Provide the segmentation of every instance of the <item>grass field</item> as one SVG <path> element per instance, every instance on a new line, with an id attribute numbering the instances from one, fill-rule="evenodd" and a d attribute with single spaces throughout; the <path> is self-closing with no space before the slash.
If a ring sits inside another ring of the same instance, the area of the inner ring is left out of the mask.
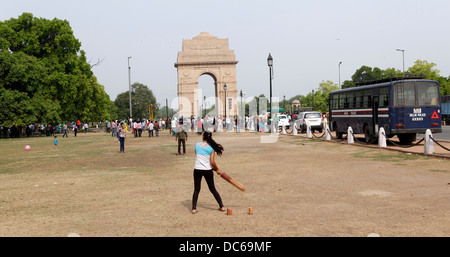
<path id="1" fill-rule="evenodd" d="M 215 182 L 226 208 L 232 209 L 233 215 L 229 216 L 217 210 L 218 206 L 203 180 L 198 205 L 199 214 L 190 214 L 193 187 L 194 145 L 201 137 L 191 132 L 187 143 L 187 155 L 176 156 L 177 146 L 174 138 L 164 130 L 159 137 L 149 138 L 147 134 L 140 138 L 127 137 L 125 153 L 120 155 L 117 139 L 102 132 L 85 134 L 81 133 L 75 138 L 71 133 L 68 139 L 58 135 L 58 147 L 54 146 L 52 137 L 38 137 L 0 140 L 0 236 L 49 236 L 64 237 L 73 232 L 81 236 L 266 236 L 364 236 L 374 232 L 384 236 L 450 236 L 450 161 L 414 156 L 376 149 L 370 149 L 291 136 L 282 136 L 274 144 L 261 144 L 258 133 L 214 133 L 214 139 L 225 147 L 224 155 L 215 159 L 222 170 L 248 188 L 245 192 L 241 192 L 216 175 Z M 253 208 L 254 215 L 247 214 L 249 206 Z M 25 151 L 25 145 L 30 145 L 31 151 Z"/>

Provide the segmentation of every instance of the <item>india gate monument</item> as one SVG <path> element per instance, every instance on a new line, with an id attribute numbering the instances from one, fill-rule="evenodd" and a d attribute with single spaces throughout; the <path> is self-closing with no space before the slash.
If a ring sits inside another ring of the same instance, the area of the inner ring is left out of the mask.
<path id="1" fill-rule="evenodd" d="M 202 103 L 202 99 L 198 99 L 198 85 L 199 77 L 206 74 L 212 77 L 214 81 L 216 114 L 220 116 L 231 116 L 238 115 L 237 95 L 236 68 L 237 60 L 236 62 L 234 51 L 229 49 L 228 39 L 220 39 L 206 32 L 202 32 L 197 36 L 192 39 L 182 41 L 182 51 L 178 52 L 177 61 L 174 65 L 177 69 L 178 79 L 178 94 L 179 116 L 189 117 L 192 115 L 202 115 L 199 107 Z M 226 98 L 226 112 L 225 109 L 225 96 Z M 226 90 L 223 89 L 226 84 Z"/>

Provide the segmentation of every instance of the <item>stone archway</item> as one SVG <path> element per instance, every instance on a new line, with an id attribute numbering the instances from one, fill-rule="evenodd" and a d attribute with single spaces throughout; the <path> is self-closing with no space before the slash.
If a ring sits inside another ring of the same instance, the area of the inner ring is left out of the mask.
<path id="1" fill-rule="evenodd" d="M 224 102 L 225 98 L 224 85 L 227 85 L 226 95 L 227 101 L 226 106 L 226 115 L 237 115 L 237 96 L 236 65 L 238 62 L 235 58 L 234 51 L 229 49 L 228 39 L 220 39 L 206 32 L 202 32 L 197 36 L 190 40 L 183 40 L 182 45 L 182 51 L 178 52 L 177 62 L 173 65 L 177 68 L 178 80 L 178 94 L 179 116 L 188 117 L 192 115 L 201 115 L 198 112 L 202 99 L 198 99 L 198 83 L 199 77 L 206 74 L 212 77 L 214 80 L 217 114 L 221 116 L 225 115 Z"/>

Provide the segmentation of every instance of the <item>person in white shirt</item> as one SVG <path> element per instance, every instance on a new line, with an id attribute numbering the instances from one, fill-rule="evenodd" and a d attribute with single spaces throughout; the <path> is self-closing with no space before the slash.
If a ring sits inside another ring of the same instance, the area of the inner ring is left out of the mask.
<path id="1" fill-rule="evenodd" d="M 201 183 L 202 177 L 204 177 L 208 185 L 209 190 L 213 195 L 219 205 L 219 211 L 225 212 L 225 209 L 222 200 L 214 185 L 214 178 L 213 169 L 219 175 L 221 175 L 221 172 L 217 165 L 215 161 L 215 152 L 220 156 L 224 150 L 224 148 L 213 140 L 211 132 L 205 131 L 203 134 L 203 141 L 196 144 L 195 148 L 196 154 L 196 159 L 194 167 L 194 191 L 192 201 L 192 214 L 198 213 L 197 206 L 197 202 L 201 187 Z"/>
<path id="2" fill-rule="evenodd" d="M 150 138 L 150 136 L 153 137 L 154 124 L 150 121 L 148 124 L 149 136 Z"/>
<path id="3" fill-rule="evenodd" d="M 171 121 L 172 135 L 173 136 L 175 136 L 177 123 L 175 118 Z"/>
<path id="4" fill-rule="evenodd" d="M 134 137 L 137 137 L 137 123 L 135 120 L 133 123 L 133 129 Z"/>

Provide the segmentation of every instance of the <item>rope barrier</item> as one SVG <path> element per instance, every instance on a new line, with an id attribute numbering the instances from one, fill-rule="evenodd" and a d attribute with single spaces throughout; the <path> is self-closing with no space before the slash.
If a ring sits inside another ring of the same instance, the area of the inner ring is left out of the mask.
<path id="1" fill-rule="evenodd" d="M 396 146 L 403 148 L 408 148 L 416 146 L 423 142 L 426 139 L 424 138 L 423 138 L 414 144 L 405 146 L 406 145 L 401 145 L 389 139 L 384 133 L 381 134 L 384 135 L 387 141 Z M 378 140 L 378 138 L 374 138 L 371 142 L 363 142 L 357 139 L 354 134 L 352 130 L 351 133 L 354 139 L 358 142 L 362 144 L 372 144 Z M 430 135 L 430 139 L 445 150 L 450 151 L 450 149 L 442 145 L 437 141 Z M 326 130 L 321 136 L 317 136 L 313 133 L 311 133 L 313 137 L 319 139 L 323 137 L 326 134 Z M 339 140 L 335 137 L 333 137 L 328 127 L 324 129 L 326 129 L 330 135 L 330 137 L 336 141 Z M 289 134 L 290 134 L 294 131 L 292 130 Z M 345 137 L 348 138 L 348 135 Z"/>
<path id="2" fill-rule="evenodd" d="M 424 138 L 418 141 L 418 142 L 411 145 L 409 145 L 407 146 L 398 144 L 393 141 L 391 141 L 383 132 L 383 134 L 387 140 L 388 141 L 394 145 L 400 147 L 405 148 L 409 148 L 415 146 L 416 146 L 421 143 L 424 139 Z"/>
<path id="3" fill-rule="evenodd" d="M 357 139 L 353 133 L 353 131 L 351 131 L 351 135 L 352 134 L 354 139 L 358 142 L 362 144 L 368 144 L 366 145 L 372 144 L 378 140 L 379 139 L 375 138 L 370 142 L 363 142 Z"/>
<path id="4" fill-rule="evenodd" d="M 429 136 L 431 140 L 444 149 L 448 151 L 450 151 L 450 149 L 447 148 L 443 146 L 439 143 L 430 135 L 431 136 Z"/>
<path id="5" fill-rule="evenodd" d="M 325 131 L 321 136 L 317 136 L 313 133 L 311 133 L 313 137 L 317 138 L 318 139 L 322 138 L 326 133 Z"/>
<path id="6" fill-rule="evenodd" d="M 333 134 L 332 136 L 331 132 L 327 126 L 326 129 L 330 135 L 331 139 L 333 139 L 337 140 L 337 137 L 333 137 Z"/>
<path id="7" fill-rule="evenodd" d="M 285 128 L 286 134 L 292 134 L 293 132 L 293 126 L 291 126 L 292 130 L 291 128 L 291 132 L 288 132 Z"/>

